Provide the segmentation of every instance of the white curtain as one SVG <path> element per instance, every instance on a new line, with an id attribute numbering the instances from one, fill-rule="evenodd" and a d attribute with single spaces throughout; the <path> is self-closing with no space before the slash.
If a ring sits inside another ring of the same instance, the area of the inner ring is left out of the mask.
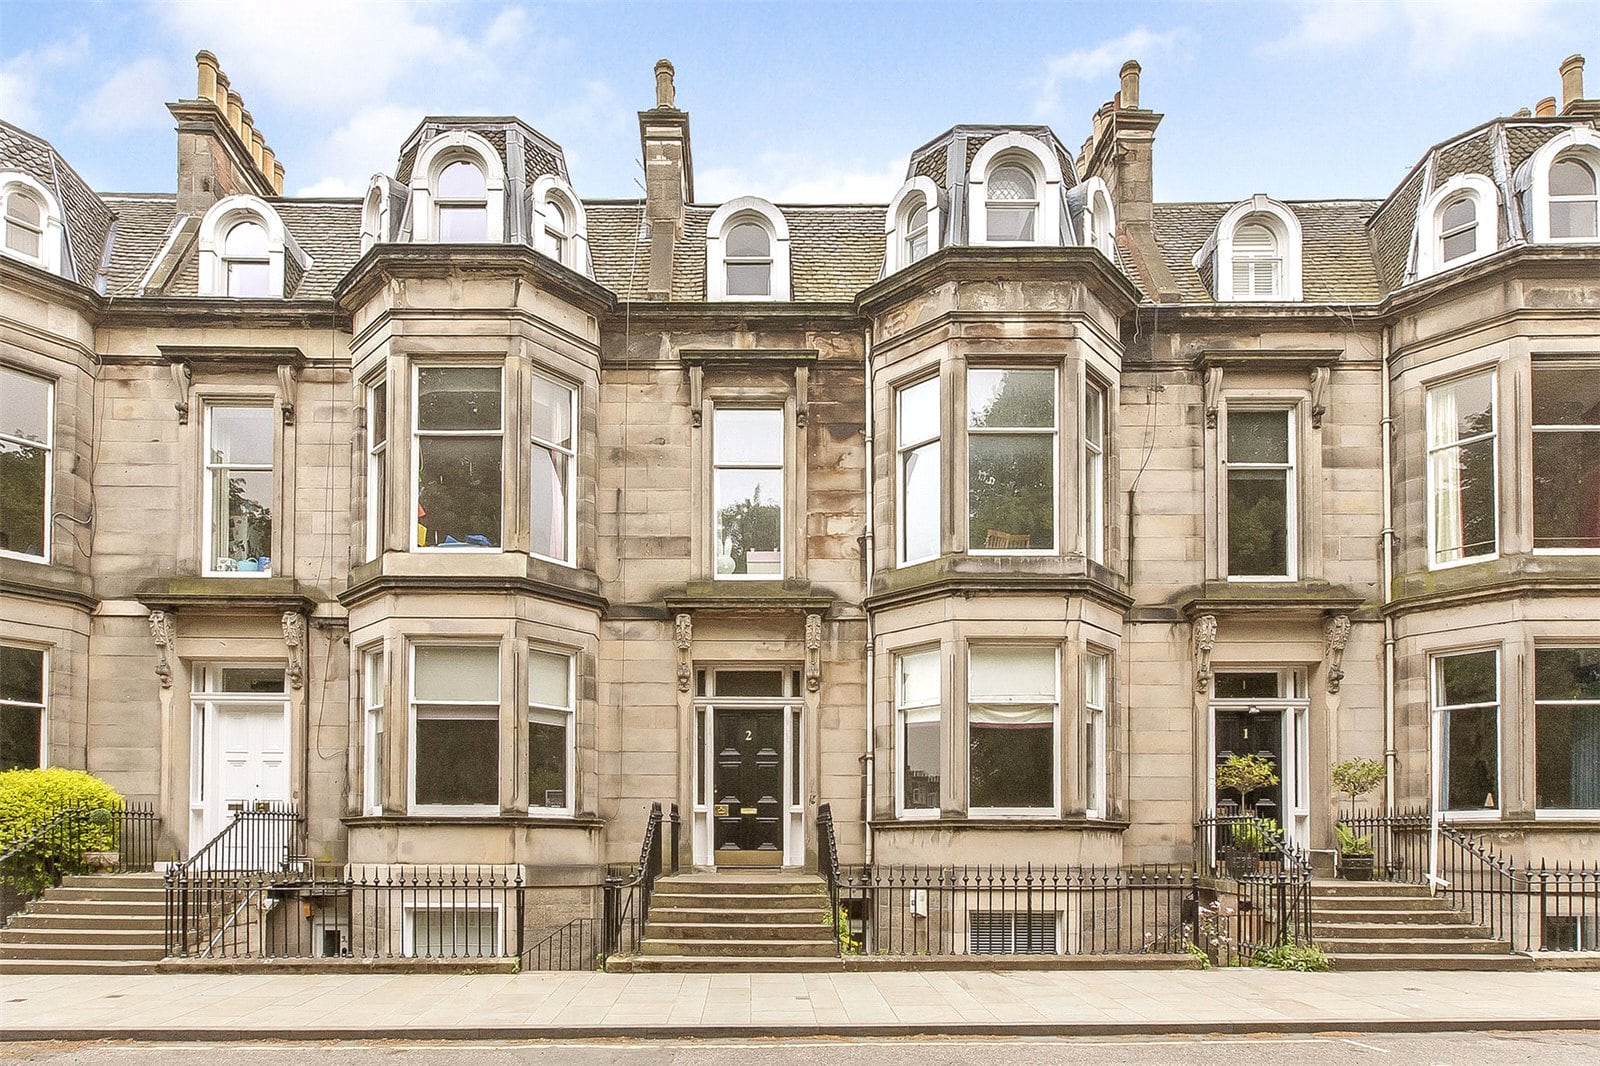
<path id="1" fill-rule="evenodd" d="M 1442 448 L 1431 455 L 1432 477 L 1431 505 L 1433 509 L 1436 561 L 1452 561 L 1462 557 L 1464 541 L 1461 472 L 1461 447 Z M 1433 445 L 1452 444 L 1458 437 L 1458 409 L 1456 393 L 1453 385 L 1433 389 L 1429 394 L 1431 408 Z"/>

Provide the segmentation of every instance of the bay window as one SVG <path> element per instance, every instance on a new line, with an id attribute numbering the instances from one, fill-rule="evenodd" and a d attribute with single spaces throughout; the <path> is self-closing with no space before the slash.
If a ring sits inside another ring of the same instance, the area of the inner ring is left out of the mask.
<path id="1" fill-rule="evenodd" d="M 367 494 L 366 505 L 367 559 L 375 559 L 385 550 L 387 535 L 388 448 L 387 435 L 388 420 L 386 383 L 380 380 L 367 388 Z"/>
<path id="2" fill-rule="evenodd" d="M 1499 737 L 1498 724 L 1500 701 L 1499 654 L 1493 650 L 1439 656 L 1433 659 L 1432 696 L 1438 810 L 1459 813 L 1496 813 L 1499 808 Z"/>
<path id="3" fill-rule="evenodd" d="M 529 804 L 531 813 L 569 813 L 573 810 L 575 709 L 573 655 L 535 648 L 529 654 L 528 765 Z"/>
<path id="4" fill-rule="evenodd" d="M 44 765 L 44 728 L 46 701 L 46 656 L 44 650 L 0 644 L 0 771 L 37 768 Z"/>
<path id="5" fill-rule="evenodd" d="M 1533 541 L 1535 550 L 1600 551 L 1600 368 L 1534 364 L 1532 369 Z"/>
<path id="6" fill-rule="evenodd" d="M 0 366 L 0 555 L 45 562 L 48 556 L 53 440 L 53 385 L 50 381 Z"/>
<path id="7" fill-rule="evenodd" d="M 480 813 L 497 809 L 499 769 L 499 647 L 494 645 L 419 645 L 412 648 L 411 689 L 412 738 L 411 751 L 412 808 L 453 813 Z"/>
<path id="8" fill-rule="evenodd" d="M 716 408 L 713 420 L 713 537 L 716 577 L 779 580 L 783 575 L 783 539 L 785 475 L 783 456 L 785 433 L 783 411 L 779 408 Z"/>
<path id="9" fill-rule="evenodd" d="M 532 448 L 530 551 L 537 556 L 563 563 L 572 563 L 573 496 L 572 487 L 575 454 L 576 390 L 542 374 L 533 375 L 531 418 Z"/>
<path id="10" fill-rule="evenodd" d="M 900 757 L 898 764 L 900 781 L 899 798 L 900 815 L 908 816 L 936 816 L 940 809 L 940 741 L 942 704 L 940 690 L 941 659 L 938 647 L 903 654 L 897 657 L 896 692 Z"/>
<path id="11" fill-rule="evenodd" d="M 1292 413 L 1287 410 L 1255 410 L 1231 408 L 1227 411 L 1226 455 L 1227 531 L 1227 574 L 1234 578 L 1288 578 L 1294 576 L 1296 528 L 1295 464 Z"/>
<path id="12" fill-rule="evenodd" d="M 1059 669 L 1057 648 L 976 646 L 970 649 L 968 667 L 969 814 L 1048 814 L 1056 810 L 1056 723 L 1058 715 Z"/>
<path id="13" fill-rule="evenodd" d="M 382 647 L 363 654 L 362 690 L 364 718 L 363 810 L 368 815 L 382 815 L 384 797 L 386 657 Z"/>
<path id="14" fill-rule="evenodd" d="M 1057 430 L 1056 373 L 1054 369 L 976 368 L 967 371 L 967 429 L 969 497 L 969 549 L 975 552 L 1042 553 L 1055 551 Z"/>
<path id="15" fill-rule="evenodd" d="M 1535 649 L 1535 770 L 1536 808 L 1549 811 L 1600 810 L 1600 647 L 1540 647 Z"/>
<path id="16" fill-rule="evenodd" d="M 205 411 L 205 457 L 204 512 L 207 516 L 205 571 L 211 575 L 270 577 L 273 572 L 274 431 L 273 407 L 268 404 L 239 405 L 207 404 Z"/>
<path id="17" fill-rule="evenodd" d="M 934 558 L 940 553 L 941 522 L 940 449 L 940 408 L 939 381 L 935 376 L 897 391 L 897 459 L 899 490 L 899 555 L 902 565 Z"/>
<path id="18" fill-rule="evenodd" d="M 413 443 L 415 546 L 422 549 L 491 550 L 501 546 L 502 474 L 502 409 L 501 370 L 497 367 L 457 366 L 426 366 L 416 368 Z"/>
<path id="19" fill-rule="evenodd" d="M 1431 565 L 1440 565 L 1493 556 L 1497 550 L 1497 443 L 1495 389 L 1496 375 L 1490 370 L 1427 389 L 1428 521 Z"/>
<path id="20" fill-rule="evenodd" d="M 1085 388 L 1083 458 L 1080 492 L 1083 550 L 1087 559 L 1096 562 L 1104 562 L 1106 457 L 1107 441 L 1107 388 L 1090 380 Z"/>

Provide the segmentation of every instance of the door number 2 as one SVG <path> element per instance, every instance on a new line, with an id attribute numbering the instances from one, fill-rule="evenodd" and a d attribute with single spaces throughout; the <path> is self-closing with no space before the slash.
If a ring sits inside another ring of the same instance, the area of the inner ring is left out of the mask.
<path id="1" fill-rule="evenodd" d="M 748 729 L 744 731 L 744 741 L 749 742 L 753 740 L 753 731 Z"/>

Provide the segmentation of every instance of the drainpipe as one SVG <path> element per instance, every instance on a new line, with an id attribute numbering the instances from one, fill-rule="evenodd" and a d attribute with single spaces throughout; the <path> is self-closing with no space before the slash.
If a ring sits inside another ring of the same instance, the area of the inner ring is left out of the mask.
<path id="1" fill-rule="evenodd" d="M 1384 524 L 1381 535 L 1381 600 L 1383 608 L 1383 687 L 1382 692 L 1385 738 L 1385 812 L 1392 815 L 1396 808 L 1395 785 L 1397 757 L 1395 711 L 1395 645 L 1394 622 L 1388 607 L 1392 600 L 1393 566 L 1395 531 L 1393 512 L 1393 458 L 1392 454 L 1393 422 L 1389 361 L 1391 352 L 1391 327 L 1385 324 L 1381 333 L 1380 379 L 1382 483 L 1382 511 Z"/>
<path id="2" fill-rule="evenodd" d="M 874 573 L 875 525 L 873 498 L 874 456 L 874 409 L 871 325 L 863 329 L 864 371 L 864 512 L 865 516 L 863 544 L 864 569 L 863 606 L 866 596 L 870 595 Z M 866 628 L 865 651 L 865 744 L 863 758 L 865 798 L 863 811 L 864 861 L 868 866 L 873 863 L 874 844 L 871 823 L 874 795 L 875 638 L 873 617 L 870 610 L 864 610 Z"/>

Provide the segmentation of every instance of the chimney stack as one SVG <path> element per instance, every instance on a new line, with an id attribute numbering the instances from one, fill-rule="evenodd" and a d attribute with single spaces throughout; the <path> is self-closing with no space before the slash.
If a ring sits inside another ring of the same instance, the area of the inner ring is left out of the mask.
<path id="1" fill-rule="evenodd" d="M 178 167 L 177 200 L 179 212 L 196 217 L 225 196 L 243 193 L 265 197 L 282 194 L 283 170 L 252 117 L 213 53 L 203 50 L 196 54 L 196 98 L 167 104 L 178 123 Z"/>
<path id="2" fill-rule="evenodd" d="M 1585 62 L 1583 55 L 1575 54 L 1562 61 L 1559 68 L 1562 85 L 1562 107 L 1564 112 L 1572 110 L 1574 104 L 1584 98 L 1583 74 Z"/>
<path id="3" fill-rule="evenodd" d="M 1556 97 L 1547 97 L 1539 101 L 1535 106 L 1534 112 L 1537 117 L 1553 117 L 1557 115 Z"/>
<path id="4" fill-rule="evenodd" d="M 667 299 L 670 295 L 676 243 L 682 238 L 686 205 L 693 201 L 693 175 L 688 114 L 675 106 L 674 66 L 665 58 L 655 64 L 655 108 L 638 113 L 645 184 L 645 224 L 649 229 L 650 252 L 646 290 L 650 298 Z"/>

